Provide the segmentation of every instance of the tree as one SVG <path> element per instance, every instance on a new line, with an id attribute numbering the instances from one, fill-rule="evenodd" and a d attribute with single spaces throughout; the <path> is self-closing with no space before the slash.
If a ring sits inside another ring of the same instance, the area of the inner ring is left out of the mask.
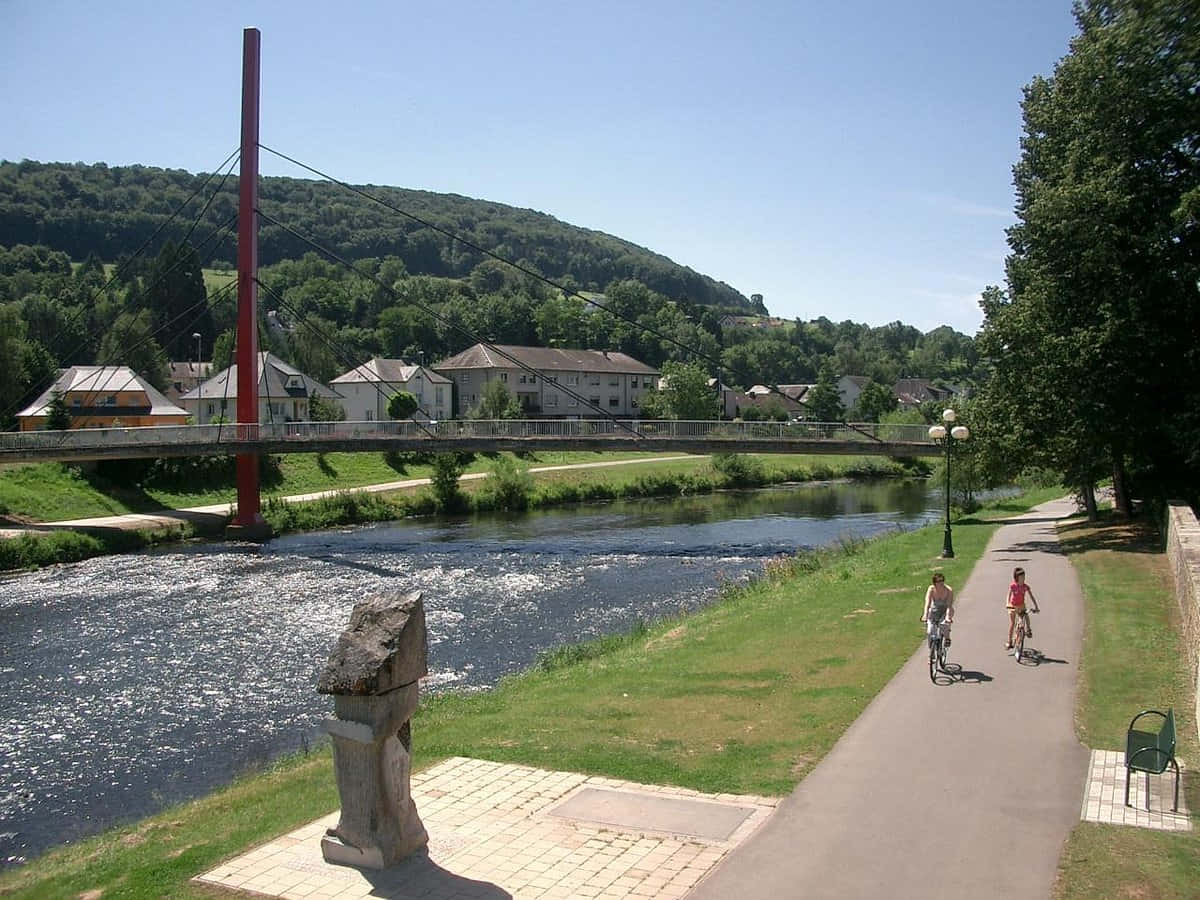
<path id="1" fill-rule="evenodd" d="M 688 420 L 710 420 L 718 417 L 718 405 L 714 388 L 709 386 L 707 373 L 694 363 L 669 362 L 664 364 L 661 393 L 665 402 L 667 417 Z"/>
<path id="2" fill-rule="evenodd" d="M 62 392 L 54 390 L 47 408 L 48 412 L 45 426 L 46 430 L 61 431 L 71 429 L 72 418 Z"/>
<path id="3" fill-rule="evenodd" d="M 841 401 L 831 369 L 827 366 L 821 370 L 816 383 L 804 396 L 804 402 L 810 417 L 820 422 L 842 422 L 845 416 L 845 409 Z"/>
<path id="4" fill-rule="evenodd" d="M 408 419 L 416 412 L 419 407 L 416 397 L 412 393 L 405 391 L 399 391 L 389 399 L 387 409 L 389 417 L 395 420 Z"/>
<path id="5" fill-rule="evenodd" d="M 461 510 L 465 505 L 465 498 L 459 485 L 459 479 L 466 465 L 466 459 L 456 452 L 434 454 L 432 461 L 431 486 L 437 506 L 440 510 L 449 512 Z"/>
<path id="6" fill-rule="evenodd" d="M 12 400 L 23 395 L 28 384 L 28 374 L 25 362 L 26 353 L 25 328 L 15 304 L 1 304 L 0 309 L 0 391 L 0 395 L 10 398 L 6 403 L 11 404 Z M 1 426 L 8 422 L 0 422 Z"/>
<path id="7" fill-rule="evenodd" d="M 310 419 L 315 422 L 330 421 L 342 421 L 346 419 L 346 413 L 344 407 L 335 400 L 317 392 L 309 397 L 309 411 Z"/>
<path id="8" fill-rule="evenodd" d="M 866 422 L 879 422 L 882 417 L 896 409 L 898 400 L 891 388 L 877 383 L 872 380 L 867 382 L 863 387 L 855 404 L 855 419 Z"/>
<path id="9" fill-rule="evenodd" d="M 1129 510 L 1129 487 L 1146 496 L 1200 498 L 1200 385 L 1193 376 L 1200 356 L 1195 336 L 1200 330 L 1200 94 L 1195 89 L 1200 43 L 1193 4 L 1167 0 L 1083 0 L 1075 9 L 1080 32 L 1050 78 L 1036 78 L 1024 91 L 1022 155 L 1014 170 L 1018 223 L 1009 230 L 1008 291 L 989 290 L 982 304 L 986 316 L 979 346 L 995 367 L 983 400 L 1031 461 L 1056 468 L 1085 492 L 1104 470 L 1112 474 L 1118 508 Z"/>
<path id="10" fill-rule="evenodd" d="M 122 313 L 117 319 L 112 329 L 102 338 L 97 360 L 100 365 L 117 366 L 126 366 L 145 379 L 158 390 L 165 391 L 169 382 L 169 368 L 167 356 L 152 335 L 152 317 L 148 310 L 142 310 L 136 313 Z"/>
<path id="11" fill-rule="evenodd" d="M 517 399 L 500 380 L 491 380 L 485 386 L 478 405 L 470 413 L 470 418 L 483 419 L 520 419 L 523 414 L 522 407 Z"/>
<path id="12" fill-rule="evenodd" d="M 143 301 L 154 315 L 157 324 L 162 326 L 167 337 L 164 349 L 169 359 L 182 360 L 192 359 L 195 343 L 190 334 L 200 332 L 206 341 L 211 340 L 214 330 L 207 303 L 207 293 L 199 260 L 193 248 L 188 244 L 179 245 L 169 240 L 153 262 L 145 281 Z"/>

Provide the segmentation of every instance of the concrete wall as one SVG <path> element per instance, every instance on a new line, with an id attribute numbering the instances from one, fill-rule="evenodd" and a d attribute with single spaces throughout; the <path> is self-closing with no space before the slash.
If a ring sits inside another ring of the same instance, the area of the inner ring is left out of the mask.
<path id="1" fill-rule="evenodd" d="M 1195 723 L 1200 737 L 1200 523 L 1189 506 L 1181 503 L 1173 503 L 1168 506 L 1167 553 L 1174 577 L 1177 598 L 1181 606 L 1184 643 L 1190 670 L 1195 681 L 1196 695 Z"/>

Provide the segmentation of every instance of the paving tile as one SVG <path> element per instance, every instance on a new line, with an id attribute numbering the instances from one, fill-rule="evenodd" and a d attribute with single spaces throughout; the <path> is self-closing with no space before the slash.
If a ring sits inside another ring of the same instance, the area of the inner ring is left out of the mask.
<path id="1" fill-rule="evenodd" d="M 1159 776 L 1150 776 L 1150 811 L 1146 810 L 1146 775 L 1137 772 L 1130 779 L 1130 806 L 1125 806 L 1124 799 L 1125 778 L 1124 755 L 1122 751 L 1097 749 L 1092 751 L 1088 782 L 1084 790 L 1081 819 L 1085 821 L 1169 831 L 1190 831 L 1192 827 L 1182 783 L 1190 774 L 1181 766 L 1181 780 L 1178 812 L 1171 811 L 1174 800 L 1174 774 L 1171 770 Z"/>
<path id="2" fill-rule="evenodd" d="M 229 889 L 303 900 L 350 900 L 354 898 L 469 900 L 565 900 L 569 898 L 601 898 L 605 900 L 681 897 L 730 851 L 759 827 L 777 807 L 777 799 L 701 792 L 455 757 L 412 777 L 412 794 L 430 837 L 430 847 L 383 874 L 324 863 L 319 840 L 338 821 L 336 812 L 216 867 L 195 880 Z M 722 838 L 656 831 L 644 821 L 595 822 L 554 815 L 553 809 L 586 790 L 632 792 L 641 796 L 719 804 L 751 811 L 743 823 Z"/>

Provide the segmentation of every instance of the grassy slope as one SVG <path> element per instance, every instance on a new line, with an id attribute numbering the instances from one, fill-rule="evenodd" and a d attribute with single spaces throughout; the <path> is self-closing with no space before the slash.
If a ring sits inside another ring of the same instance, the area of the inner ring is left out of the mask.
<path id="1" fill-rule="evenodd" d="M 14 515 L 37 521 L 50 521 L 234 502 L 237 490 L 231 485 L 190 491 L 161 489 L 129 490 L 81 475 L 73 468 L 55 463 L 0 468 L 0 515 Z M 390 466 L 380 452 L 282 455 L 282 482 L 263 486 L 264 498 L 331 490 L 347 490 L 368 485 L 430 477 L 431 469 L 428 465 Z M 877 457 L 761 456 L 766 468 L 800 465 L 819 477 L 834 477 L 846 471 L 887 464 Z M 547 479 L 622 479 L 655 471 L 691 471 L 709 461 L 708 456 L 693 456 L 667 463 L 650 463 L 642 465 L 542 475 Z M 524 459 L 524 464 L 533 467 L 654 458 L 665 454 L 640 452 L 541 452 Z M 491 469 L 491 459 L 478 455 L 466 472 L 485 472 Z"/>
<path id="2" fill-rule="evenodd" d="M 1123 749 L 1124 734 L 1132 716 L 1144 708 L 1174 706 L 1179 737 L 1178 755 L 1186 761 L 1183 784 L 1189 809 L 1200 810 L 1200 786 L 1193 772 L 1200 753 L 1193 714 L 1192 688 L 1179 633 L 1179 611 L 1168 566 L 1155 535 L 1142 525 L 1109 522 L 1100 526 L 1079 524 L 1063 528 L 1060 536 L 1078 572 L 1086 599 L 1086 627 L 1077 725 L 1081 741 L 1091 748 Z M 1200 816 L 1193 814 L 1193 832 L 1182 834 L 1081 822 L 1071 835 L 1063 855 L 1055 898 L 1200 898 Z"/>

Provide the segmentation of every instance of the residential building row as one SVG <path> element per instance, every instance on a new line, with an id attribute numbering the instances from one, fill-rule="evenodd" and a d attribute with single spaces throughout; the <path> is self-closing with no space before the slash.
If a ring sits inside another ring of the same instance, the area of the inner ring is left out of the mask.
<path id="1" fill-rule="evenodd" d="M 499 381 L 516 397 L 526 415 L 534 417 L 637 417 L 642 397 L 658 389 L 660 371 L 620 352 L 478 344 L 434 366 L 412 365 L 397 359 L 373 358 L 324 384 L 269 352 L 259 352 L 258 417 L 261 423 L 310 421 L 314 400 L 337 404 L 349 421 L 387 421 L 389 399 L 405 390 L 415 397 L 418 408 L 413 418 L 423 421 L 453 419 L 478 405 L 489 383 Z M 237 420 L 238 365 L 213 373 L 209 363 L 172 363 L 169 387 L 165 395 L 126 366 L 77 366 L 61 370 L 53 385 L 17 416 L 20 430 L 45 429 L 54 394 L 62 394 L 74 427 L 198 424 Z"/>
<path id="2" fill-rule="evenodd" d="M 324 384 L 269 352 L 260 351 L 258 395 L 260 423 L 311 421 L 314 401 L 338 405 L 349 421 L 384 421 L 390 398 L 405 390 L 416 398 L 418 421 L 452 419 L 479 405 L 490 383 L 499 382 L 516 398 L 526 418 L 638 417 L 646 394 L 660 390 L 661 371 L 621 352 L 479 344 L 432 366 L 412 365 L 398 359 L 373 358 Z M 170 386 L 164 394 L 125 366 L 77 366 L 61 370 L 54 384 L 17 417 L 21 431 L 45 428 L 54 394 L 61 393 L 74 427 L 198 424 L 237 420 L 237 364 L 213 374 L 210 363 L 172 363 Z M 743 393 L 710 379 L 709 386 L 719 393 L 721 417 L 733 420 L 755 405 L 765 409 L 780 404 L 793 418 L 806 415 L 805 396 L 813 384 L 755 385 Z M 953 392 L 923 379 L 902 379 L 893 387 L 900 405 L 915 406 L 927 400 L 947 401 Z M 844 375 L 836 385 L 844 408 L 852 409 L 868 379 Z"/>

